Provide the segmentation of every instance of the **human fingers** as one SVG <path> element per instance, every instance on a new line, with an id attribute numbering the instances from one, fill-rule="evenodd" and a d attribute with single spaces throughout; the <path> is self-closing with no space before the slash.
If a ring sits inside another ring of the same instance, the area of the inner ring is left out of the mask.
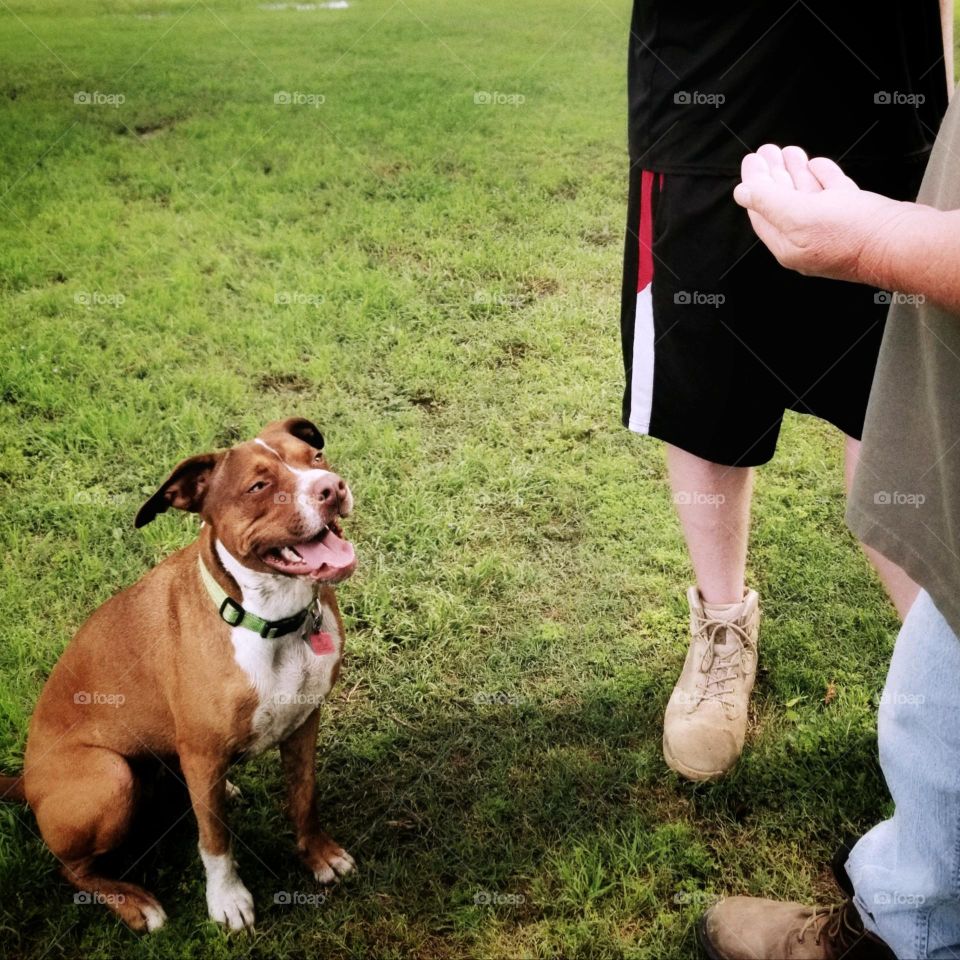
<path id="1" fill-rule="evenodd" d="M 854 190 L 859 189 L 855 182 L 845 174 L 841 168 L 833 160 L 823 157 L 815 157 L 808 162 L 808 169 L 825 190 L 836 189 Z"/>
<path id="2" fill-rule="evenodd" d="M 804 193 L 812 193 L 821 191 L 823 187 L 819 180 L 813 175 L 808 166 L 808 158 L 806 152 L 798 146 L 788 146 L 782 149 L 782 155 L 785 166 L 790 175 L 797 190 Z"/>
<path id="3" fill-rule="evenodd" d="M 794 181 L 787 170 L 781 148 L 773 144 L 764 144 L 757 150 L 757 154 L 765 160 L 769 168 L 772 179 L 777 183 L 795 189 Z"/>

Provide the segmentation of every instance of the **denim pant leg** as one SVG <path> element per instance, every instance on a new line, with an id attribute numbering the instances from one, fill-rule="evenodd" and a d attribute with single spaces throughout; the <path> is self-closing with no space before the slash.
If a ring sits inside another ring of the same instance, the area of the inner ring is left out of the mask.
<path id="1" fill-rule="evenodd" d="M 855 890 L 855 902 L 867 928 L 887 943 L 900 960 L 936 960 L 960 957 L 960 643 L 925 591 L 920 593 L 898 636 L 879 711 L 879 750 L 882 769 L 896 808 L 893 817 L 870 830 L 852 849 L 846 867 Z"/>

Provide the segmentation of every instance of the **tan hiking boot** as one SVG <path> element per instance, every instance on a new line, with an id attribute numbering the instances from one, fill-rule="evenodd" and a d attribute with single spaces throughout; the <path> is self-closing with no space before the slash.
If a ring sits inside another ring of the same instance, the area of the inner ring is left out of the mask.
<path id="1" fill-rule="evenodd" d="M 865 931 L 856 908 L 851 901 L 829 908 L 808 907 L 801 904 L 746 897 L 734 897 L 721 902 L 707 911 L 698 924 L 698 938 L 709 960 L 842 960 L 896 960 L 895 954 L 880 939 Z"/>
<path id="2" fill-rule="evenodd" d="M 756 675 L 759 617 L 759 598 L 755 591 L 747 591 L 742 602 L 723 606 L 704 605 L 696 586 L 688 590 L 692 639 L 683 670 L 666 708 L 663 732 L 663 753 L 668 766 L 690 780 L 707 780 L 722 776 L 734 766 L 742 751 L 746 732 L 749 699 Z"/>

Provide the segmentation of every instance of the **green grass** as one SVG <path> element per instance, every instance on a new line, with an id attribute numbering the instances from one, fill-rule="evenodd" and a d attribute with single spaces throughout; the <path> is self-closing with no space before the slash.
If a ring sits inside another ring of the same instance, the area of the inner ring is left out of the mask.
<path id="1" fill-rule="evenodd" d="M 750 579 L 765 599 L 761 670 L 749 748 L 738 770 L 719 786 L 695 788 L 670 775 L 660 757 L 660 716 L 686 650 L 683 588 L 692 578 L 664 480 L 661 448 L 619 428 L 618 296 L 626 165 L 624 142 L 626 2 L 358 0 L 346 11 L 267 10 L 228 0 L 24 0 L 0 6 L 0 211 L 2 520 L 0 524 L 0 769 L 19 769 L 30 712 L 46 675 L 76 628 L 96 605 L 196 534 L 195 519 L 177 514 L 135 532 L 135 510 L 180 457 L 252 435 L 267 420 L 296 413 L 317 419 L 359 505 L 349 526 L 362 566 L 340 592 L 350 634 L 339 694 L 325 711 L 318 753 L 324 818 L 361 868 L 319 906 L 274 905 L 277 891 L 317 892 L 292 855 L 275 754 L 235 771 L 245 798 L 232 813 L 240 868 L 258 903 L 257 935 L 229 938 L 207 920 L 192 819 L 183 819 L 135 871 L 167 906 L 170 925 L 149 939 L 133 936 L 103 909 L 75 905 L 25 809 L 0 807 L 0 952 L 9 957 L 575 957 L 690 958 L 695 917 L 716 894 L 750 892 L 807 899 L 830 891 L 823 864 L 838 838 L 880 819 L 889 803 L 875 760 L 875 705 L 897 624 L 842 520 L 839 437 L 820 423 L 788 417 L 777 460 L 759 473 Z M 523 95 L 521 105 L 475 105 L 477 90 Z M 77 91 L 124 95 L 120 106 L 74 104 Z M 324 96 L 321 106 L 274 104 L 277 91 Z"/>

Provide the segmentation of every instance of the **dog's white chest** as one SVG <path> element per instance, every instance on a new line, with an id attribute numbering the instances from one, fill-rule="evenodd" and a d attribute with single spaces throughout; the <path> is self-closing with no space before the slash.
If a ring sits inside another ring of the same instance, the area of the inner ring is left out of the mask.
<path id="1" fill-rule="evenodd" d="M 333 652 L 317 655 L 305 638 L 310 632 L 312 618 L 298 631 L 285 637 L 269 641 L 246 629 L 233 627 L 231 635 L 237 662 L 247 675 L 257 694 L 258 702 L 252 721 L 253 738 L 246 752 L 256 754 L 277 744 L 293 733 L 326 698 L 332 688 L 334 671 L 341 657 L 342 641 L 335 617 L 324 607 L 321 621 L 313 629 L 325 631 L 333 637 Z"/>

